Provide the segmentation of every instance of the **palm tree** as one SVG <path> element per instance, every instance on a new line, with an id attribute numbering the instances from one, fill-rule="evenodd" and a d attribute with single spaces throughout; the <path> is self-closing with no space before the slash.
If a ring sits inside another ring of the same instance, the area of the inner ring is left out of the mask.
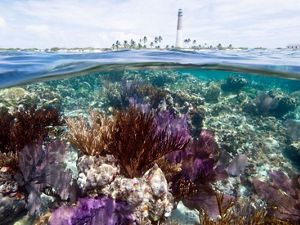
<path id="1" fill-rule="evenodd" d="M 153 49 L 154 44 L 152 41 L 150 44 L 151 49 L 152 47 Z"/>
<path id="2" fill-rule="evenodd" d="M 169 49 L 169 45 L 165 45 L 167 46 L 164 48 Z"/>
<path id="3" fill-rule="evenodd" d="M 132 38 L 130 41 L 130 48 L 135 48 L 136 43 L 135 42 Z"/>
<path id="4" fill-rule="evenodd" d="M 221 50 L 223 48 L 220 42 L 217 46 L 217 49 Z"/>
<path id="5" fill-rule="evenodd" d="M 146 48 L 147 38 L 145 35 L 143 39 L 144 44 L 144 48 Z"/>
<path id="6" fill-rule="evenodd" d="M 114 50 L 116 46 L 113 42 L 112 47 L 113 51 Z"/>
<path id="7" fill-rule="evenodd" d="M 232 44 L 229 44 L 228 48 L 230 49 L 234 49 L 233 48 Z"/>
<path id="8" fill-rule="evenodd" d="M 158 39 L 159 44 L 163 39 L 162 36 L 159 36 Z"/>
<path id="9" fill-rule="evenodd" d="M 156 45 L 158 42 L 158 37 L 155 37 L 154 41 Z"/>
<path id="10" fill-rule="evenodd" d="M 121 45 L 119 41 L 120 40 L 117 40 L 115 45 L 116 45 L 117 50 L 118 50 L 120 45 Z"/>
<path id="11" fill-rule="evenodd" d="M 124 40 L 123 44 L 124 48 L 127 48 L 128 42 L 127 40 Z"/>
<path id="12" fill-rule="evenodd" d="M 191 40 L 189 37 L 187 40 L 188 46 L 190 44 Z"/>

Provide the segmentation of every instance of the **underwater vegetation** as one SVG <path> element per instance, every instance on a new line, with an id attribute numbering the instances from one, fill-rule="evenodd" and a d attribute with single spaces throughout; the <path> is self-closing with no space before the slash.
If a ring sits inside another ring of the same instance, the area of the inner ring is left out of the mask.
<path id="1" fill-rule="evenodd" d="M 71 144 L 75 146 L 82 151 L 82 153 L 89 155 L 100 155 L 102 151 L 107 150 L 107 145 L 111 142 L 112 138 L 110 136 L 112 132 L 113 126 L 113 121 L 102 113 L 90 110 L 89 116 L 89 121 L 87 121 L 81 116 L 77 116 L 79 117 L 73 119 L 69 118 L 66 119 L 66 123 L 69 129 L 66 137 L 70 142 Z"/>
<path id="2" fill-rule="evenodd" d="M 268 214 L 276 217 L 283 220 L 286 219 L 296 222 L 300 222 L 300 195 L 299 197 L 300 191 L 300 182 L 299 175 L 291 179 L 287 176 L 281 171 L 269 171 L 270 182 L 264 182 L 254 178 L 252 181 L 255 190 L 258 195 L 267 202 L 268 206 Z"/>
<path id="3" fill-rule="evenodd" d="M 181 203 L 191 212 L 195 212 L 197 219 L 190 224 L 217 225 L 299 224 L 300 186 L 296 169 L 289 164 L 282 151 L 292 146 L 297 152 L 300 130 L 297 118 L 298 101 L 296 96 L 283 91 L 267 91 L 243 76 L 231 75 L 219 80 L 209 78 L 202 81 L 187 74 L 178 76 L 178 72 L 166 71 L 129 71 L 125 70 L 63 80 L 30 85 L 23 89 L 13 90 L 13 94 L 4 90 L 1 96 L 8 99 L 0 111 L 0 221 L 7 224 L 25 216 L 30 224 L 67 224 L 183 224 L 173 219 L 173 212 Z M 39 104 L 30 106 L 23 103 L 22 92 L 31 97 L 30 91 L 34 92 Z M 8 96 L 18 95 L 19 102 Z M 58 103 L 63 105 L 55 108 Z"/>
<path id="4" fill-rule="evenodd" d="M 237 225 L 261 225 L 268 224 L 293 225 L 290 222 L 281 220 L 275 217 L 267 216 L 267 211 L 263 209 L 253 210 L 252 212 L 247 209 L 241 208 L 237 208 L 237 203 L 232 199 L 227 199 L 226 201 L 224 195 L 219 193 L 215 193 L 215 196 L 218 207 L 219 216 L 217 220 L 212 220 L 206 212 L 203 212 L 204 215 L 200 218 L 200 225 L 228 225 L 232 224 Z"/>
<path id="5" fill-rule="evenodd" d="M 54 108 L 37 108 L 33 106 L 19 109 L 11 113 L 5 108 L 1 108 L 0 117 L 0 152 L 17 152 L 24 148 L 26 144 L 30 144 L 35 142 L 41 140 L 45 139 L 49 131 L 51 126 L 57 126 L 61 124 L 59 112 Z"/>
<path id="6" fill-rule="evenodd" d="M 107 150 L 116 157 L 115 158 L 119 161 L 121 169 L 126 177 L 132 178 L 141 176 L 154 165 L 154 162 L 163 156 L 173 151 L 183 150 L 189 141 L 189 136 L 184 130 L 187 126 L 184 127 L 184 120 L 182 123 L 183 127 L 179 127 L 178 119 L 176 119 L 168 112 L 160 112 L 157 116 L 152 112 L 144 112 L 140 109 L 136 107 L 131 107 L 125 111 L 119 111 L 114 114 L 115 122 L 112 134 L 113 142 L 110 143 Z"/>

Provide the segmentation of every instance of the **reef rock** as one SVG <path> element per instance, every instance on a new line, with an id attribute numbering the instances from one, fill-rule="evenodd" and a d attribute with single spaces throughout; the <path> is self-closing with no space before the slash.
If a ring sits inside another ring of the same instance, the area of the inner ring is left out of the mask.
<path id="1" fill-rule="evenodd" d="M 208 87 L 207 92 L 206 90 L 204 97 L 205 95 L 205 100 L 209 102 L 217 102 L 220 95 L 221 90 L 219 86 L 215 84 L 212 84 Z"/>
<path id="2" fill-rule="evenodd" d="M 284 151 L 284 155 L 291 160 L 292 165 L 299 171 L 300 171 L 300 143 L 299 141 L 297 142 L 292 142 Z"/>
<path id="3" fill-rule="evenodd" d="M 5 196 L 1 194 L 0 195 L 0 218 L 1 224 L 8 224 L 12 221 L 13 221 L 23 213 L 26 212 L 26 205 L 25 200 L 20 200 L 15 196 L 13 197 Z"/>
<path id="4" fill-rule="evenodd" d="M 90 190 L 97 188 L 102 188 L 112 182 L 113 180 L 116 176 L 119 171 L 119 170 L 115 164 L 115 159 L 111 156 L 104 158 L 105 157 L 95 156 L 90 156 L 84 155 L 79 158 L 77 163 L 78 167 L 78 172 L 79 172 L 77 181 L 79 186 L 83 191 Z"/>
<path id="5" fill-rule="evenodd" d="M 14 179 L 12 174 L 11 173 L 2 171 L 4 169 L 2 168 L 0 172 L 0 192 L 1 194 L 5 194 L 16 193 L 18 188 L 18 184 L 17 183 Z"/>
<path id="6" fill-rule="evenodd" d="M 270 116 L 281 117 L 288 113 L 289 112 L 295 110 L 297 106 L 297 100 L 280 92 L 276 91 L 270 91 L 268 92 L 259 94 L 256 98 L 254 104 L 255 102 L 256 109 L 258 114 L 265 116 Z"/>
<path id="7" fill-rule="evenodd" d="M 222 84 L 221 87 L 222 90 L 228 92 L 239 92 L 242 88 L 248 84 L 248 81 L 246 79 L 239 76 L 231 76 L 227 78 L 225 83 Z"/>
<path id="8" fill-rule="evenodd" d="M 20 87 L 14 87 L 12 88 L 4 89 L 0 91 L 0 102 L 4 103 L 5 106 L 14 108 L 17 107 L 22 104 L 26 104 L 28 105 L 32 104 L 35 100 L 36 96 L 33 95 L 24 89 Z"/>
<path id="9" fill-rule="evenodd" d="M 144 221 L 146 223 L 150 221 L 157 221 L 164 217 L 169 217 L 173 209 L 174 203 L 172 194 L 168 190 L 168 185 L 165 177 L 163 173 L 159 167 L 156 164 L 153 168 L 146 172 L 142 178 L 124 178 L 123 176 L 119 176 L 109 185 L 104 188 L 101 192 L 106 195 L 110 196 L 117 199 L 123 200 L 134 206 L 134 214 L 136 218 L 140 221 Z"/>

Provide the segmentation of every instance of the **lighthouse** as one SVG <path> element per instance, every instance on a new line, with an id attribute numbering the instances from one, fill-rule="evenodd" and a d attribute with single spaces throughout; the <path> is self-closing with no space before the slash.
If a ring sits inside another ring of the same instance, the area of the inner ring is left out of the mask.
<path id="1" fill-rule="evenodd" d="M 183 46 L 182 30 L 182 19 L 183 15 L 182 13 L 182 9 L 179 9 L 178 12 L 177 28 L 176 38 L 176 42 L 175 47 L 178 48 L 182 48 Z"/>

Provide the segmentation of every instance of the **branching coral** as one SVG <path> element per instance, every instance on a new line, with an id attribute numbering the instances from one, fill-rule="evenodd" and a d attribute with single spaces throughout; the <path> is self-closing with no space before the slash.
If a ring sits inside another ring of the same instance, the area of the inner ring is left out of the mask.
<path id="1" fill-rule="evenodd" d="M 50 219 L 49 224 L 52 225 L 71 225 L 78 224 L 95 225 L 99 224 L 112 225 L 116 224 L 121 225 L 136 224 L 135 220 L 131 214 L 131 208 L 126 202 L 118 201 L 112 199 L 107 197 L 102 197 L 98 199 L 88 198 L 79 199 L 76 207 L 62 206 L 53 212 Z"/>
<path id="2" fill-rule="evenodd" d="M 175 151 L 183 150 L 186 146 L 189 140 L 186 136 L 181 136 L 181 134 L 176 132 L 176 129 L 170 125 L 164 126 L 159 126 L 154 113 L 152 112 L 143 112 L 136 107 L 131 107 L 125 111 L 117 111 L 114 116 L 115 122 L 114 129 L 112 135 L 113 140 L 109 146 L 109 152 L 114 155 L 119 162 L 121 169 L 125 176 L 130 178 L 142 176 L 146 171 L 152 167 L 155 161 L 168 153 Z"/>
<path id="3" fill-rule="evenodd" d="M 203 225 L 233 225 L 231 224 L 238 225 L 263 225 L 267 224 L 278 225 L 293 225 L 293 223 L 279 219 L 279 218 L 267 216 L 267 212 L 263 209 L 259 209 L 252 212 L 250 212 L 246 215 L 241 215 L 237 212 L 236 208 L 237 204 L 232 198 L 226 201 L 224 195 L 216 192 L 215 197 L 218 209 L 218 215 L 219 213 L 218 219 L 212 220 L 207 212 L 203 212 L 200 218 L 200 224 Z"/>
<path id="4" fill-rule="evenodd" d="M 112 132 L 113 126 L 112 120 L 99 112 L 90 111 L 90 122 L 87 122 L 83 117 L 79 116 L 75 119 L 67 118 L 66 122 L 69 129 L 67 135 L 67 139 L 75 146 L 82 151 L 85 155 L 96 155 L 100 154 L 105 150 L 107 150 L 107 146 L 111 140 L 110 136 Z"/>
<path id="5" fill-rule="evenodd" d="M 49 130 L 49 126 L 53 126 L 60 125 L 61 123 L 59 114 L 57 110 L 53 108 L 43 108 L 37 109 L 34 107 L 29 107 L 31 108 L 20 109 L 11 114 L 7 111 L 2 111 L 0 114 L 0 127 L 2 128 L 0 131 L 0 151 L 5 152 L 16 152 L 21 150 L 25 145 L 33 143 L 37 141 L 42 140 L 47 136 Z"/>
<path id="6" fill-rule="evenodd" d="M 7 169 L 12 171 L 13 172 L 17 170 L 17 166 L 18 160 L 17 154 L 12 152 L 6 153 L 1 153 L 0 151 L 0 169 L 4 167 L 8 168 Z"/>

